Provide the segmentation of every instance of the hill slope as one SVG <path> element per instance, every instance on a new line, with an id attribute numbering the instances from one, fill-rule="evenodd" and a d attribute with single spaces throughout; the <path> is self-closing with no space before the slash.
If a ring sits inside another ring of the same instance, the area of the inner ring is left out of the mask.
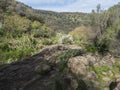
<path id="1" fill-rule="evenodd" d="M 66 13 L 68 12 L 64 13 L 61 13 L 49 11 L 39 10 L 33 9 L 30 7 L 20 2 L 13 0 L 8 0 L 10 1 L 5 0 L 1 0 L 1 6 L 0 4 L 1 9 L 3 9 L 5 11 L 11 12 L 15 12 L 22 16 L 27 16 L 28 18 L 32 20 L 36 20 L 36 19 L 42 22 L 45 22 L 46 25 L 52 29 L 58 31 L 62 31 L 67 32 L 73 29 L 78 26 L 83 25 L 81 24 L 89 25 L 90 23 L 90 19 L 89 14 L 83 13 L 68 13 L 70 12 Z"/>

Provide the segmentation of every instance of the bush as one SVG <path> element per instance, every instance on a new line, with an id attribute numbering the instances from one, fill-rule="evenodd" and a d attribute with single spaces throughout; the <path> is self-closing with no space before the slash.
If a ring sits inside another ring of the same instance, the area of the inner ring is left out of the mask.
<path id="1" fill-rule="evenodd" d="M 8 38 L 13 37 L 21 37 L 23 33 L 29 32 L 29 29 L 31 22 L 30 20 L 24 17 L 20 17 L 19 15 L 10 15 L 12 16 L 7 16 L 4 20 L 4 24 L 2 28 L 3 28 L 4 33 Z"/>
<path id="2" fill-rule="evenodd" d="M 0 54 L 1 52 L 0 57 L 0 64 L 9 63 L 13 62 L 19 59 L 21 59 L 27 56 L 30 56 L 32 54 L 33 50 L 29 48 L 27 49 L 20 50 L 16 49 L 18 50 L 4 51 L 4 52 L 0 50 Z"/>
<path id="3" fill-rule="evenodd" d="M 50 39 L 43 39 L 42 42 L 43 45 L 52 45 L 53 43 L 54 42 Z"/>
<path id="4" fill-rule="evenodd" d="M 74 40 L 74 43 L 80 46 L 85 47 L 83 46 L 92 42 L 89 40 L 93 39 L 94 35 L 95 36 L 93 32 L 92 27 L 88 26 L 83 26 L 79 27 L 68 33 L 73 36 Z"/>
<path id="5" fill-rule="evenodd" d="M 10 50 L 9 46 L 7 42 L 2 42 L 4 43 L 0 43 L 0 50 L 5 51 L 9 51 Z"/>
<path id="6" fill-rule="evenodd" d="M 97 52 L 97 47 L 96 47 L 92 44 L 90 44 L 86 46 L 86 51 L 89 52 L 93 53 Z"/>
<path id="7" fill-rule="evenodd" d="M 56 36 L 58 37 L 56 37 L 57 39 L 59 44 L 73 44 L 74 42 L 73 37 L 72 36 L 68 34 L 68 35 L 60 33 L 59 32 Z"/>
<path id="8" fill-rule="evenodd" d="M 35 40 L 32 36 L 26 35 L 24 35 L 20 38 L 13 39 L 15 38 L 11 39 L 5 39 L 5 41 L 2 41 L 0 44 L 0 54 L 1 52 L 0 57 L 1 63 L 9 63 L 17 60 L 18 59 L 24 58 L 25 57 L 29 55 L 31 55 L 36 51 L 38 50 L 38 45 L 39 47 L 37 40 Z"/>
<path id="9" fill-rule="evenodd" d="M 120 50 L 119 44 L 120 45 L 118 36 L 119 34 L 120 29 L 120 25 L 117 23 L 120 23 L 120 20 L 116 20 L 116 22 L 114 22 L 112 26 L 106 29 L 106 31 L 96 40 L 97 42 L 95 46 L 96 47 L 97 47 L 98 52 L 103 54 L 109 52 L 115 55 L 120 54 L 118 51 Z"/>

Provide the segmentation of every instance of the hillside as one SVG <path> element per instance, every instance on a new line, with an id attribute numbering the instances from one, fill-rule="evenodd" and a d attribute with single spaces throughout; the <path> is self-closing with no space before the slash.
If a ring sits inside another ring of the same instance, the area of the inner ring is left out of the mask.
<path id="1" fill-rule="evenodd" d="M 2 4 L 1 2 L 2 6 L 1 4 L 2 7 L 6 7 L 6 10 L 10 12 L 14 12 L 22 16 L 25 16 L 32 20 L 36 20 L 36 19 L 40 21 L 45 23 L 47 26 L 56 31 L 62 31 L 67 32 L 73 29 L 78 26 L 79 26 L 83 24 L 88 25 L 90 24 L 90 19 L 89 14 L 83 13 L 68 13 L 70 12 L 66 13 L 68 12 L 64 13 L 60 13 L 51 11 L 37 10 L 33 9 L 30 7 L 20 2 L 12 0 L 9 0 L 9 2 L 6 0 L 0 0 L 6 3 Z"/>
<path id="2" fill-rule="evenodd" d="M 4 63 L 4 60 L 9 60 L 8 62 L 12 60 L 16 60 L 33 54 L 39 52 L 39 50 L 45 46 L 49 45 L 58 44 L 75 44 L 84 48 L 89 52 L 95 53 L 95 52 L 103 54 L 108 52 L 113 54 L 117 56 L 119 56 L 120 53 L 118 52 L 119 48 L 119 32 L 120 13 L 120 4 L 115 5 L 107 10 L 103 11 L 99 10 L 99 12 L 95 11 L 91 13 L 87 14 L 88 13 L 78 13 L 62 12 L 60 13 L 51 11 L 37 10 L 30 7 L 20 2 L 13 0 L 0 0 L 0 29 L 0 38 L 1 36 L 0 43 L 0 49 L 2 62 Z M 15 54 L 18 52 L 18 54 L 14 56 L 12 55 Z"/>
<path id="3" fill-rule="evenodd" d="M 9 0 L 9 2 L 5 0 L 1 0 L 1 2 L 4 2 L 0 4 L 2 10 L 3 9 L 5 11 L 10 12 L 14 12 L 22 16 L 26 16 L 27 17 L 31 20 L 37 20 L 41 22 L 41 23 L 45 23 L 47 26 L 56 31 L 59 31 L 68 32 L 82 25 L 88 26 L 92 26 L 91 25 L 94 21 L 95 18 L 97 21 L 98 17 L 97 12 L 89 13 L 85 13 L 75 12 L 71 13 L 73 12 L 61 12 L 61 13 L 50 11 L 41 10 L 33 9 L 33 8 L 28 6 L 23 3 L 13 0 Z M 118 8 L 117 5 L 113 6 L 115 7 L 111 7 L 107 12 L 111 11 L 110 9 L 117 9 L 117 7 L 119 10 L 119 6 Z M 101 14 L 100 18 L 105 16 Z M 99 22 L 94 22 L 97 23 L 101 23 Z M 104 10 L 103 13 L 104 15 Z M 106 16 L 105 18 L 107 18 Z M 106 21 L 105 22 L 106 24 Z"/>

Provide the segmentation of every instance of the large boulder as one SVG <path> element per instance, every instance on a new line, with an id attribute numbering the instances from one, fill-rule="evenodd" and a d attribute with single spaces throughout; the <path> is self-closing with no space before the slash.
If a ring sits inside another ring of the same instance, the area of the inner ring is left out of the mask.
<path id="1" fill-rule="evenodd" d="M 78 48 L 73 46 L 57 45 L 52 45 L 54 46 L 49 46 L 45 48 L 39 53 L 35 55 L 28 57 L 27 57 L 22 60 L 17 61 L 10 64 L 2 65 L 0 67 L 0 90 L 63 90 L 61 89 L 65 88 L 65 90 L 76 90 L 77 86 L 77 82 L 76 80 L 69 71 L 68 69 L 64 70 L 60 69 L 62 64 L 59 58 L 62 55 L 67 51 L 70 50 L 74 50 L 75 48 L 79 49 Z"/>
<path id="2" fill-rule="evenodd" d="M 119 81 L 120 75 L 120 60 L 119 58 L 115 58 L 111 55 L 109 54 L 105 56 L 101 56 L 97 54 L 83 54 L 85 55 L 70 58 L 68 62 L 68 66 L 69 68 L 78 78 L 84 80 L 87 85 L 87 86 L 96 90 L 102 90 L 100 89 L 107 90 L 113 90 L 115 89 L 110 89 L 110 84 L 113 82 L 117 82 L 117 84 L 120 80 Z M 119 84 L 117 85 L 111 85 L 115 88 L 119 88 Z M 120 89 L 116 89 L 114 90 L 118 90 Z"/>

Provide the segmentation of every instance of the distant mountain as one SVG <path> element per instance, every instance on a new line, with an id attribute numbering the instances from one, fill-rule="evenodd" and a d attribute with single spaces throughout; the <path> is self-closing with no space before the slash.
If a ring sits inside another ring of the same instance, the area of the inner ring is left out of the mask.
<path id="1" fill-rule="evenodd" d="M 89 17 L 90 15 L 86 13 L 81 13 L 75 12 L 77 13 L 64 12 L 60 13 L 51 11 L 40 10 L 34 9 L 28 6 L 23 3 L 13 0 L 1 0 L 0 3 L 0 9 L 3 9 L 4 11 L 13 12 L 20 14 L 21 16 L 25 16 L 32 20 L 37 20 L 35 19 L 39 20 L 39 21 L 44 23 L 49 27 L 54 30 L 67 32 L 74 29 L 74 28 L 79 26 L 82 25 L 89 25 L 90 23 L 90 17 Z"/>

